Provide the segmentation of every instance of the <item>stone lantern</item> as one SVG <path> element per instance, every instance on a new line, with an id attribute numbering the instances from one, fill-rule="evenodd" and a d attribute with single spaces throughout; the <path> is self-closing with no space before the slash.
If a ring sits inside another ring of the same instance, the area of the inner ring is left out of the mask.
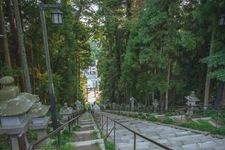
<path id="1" fill-rule="evenodd" d="M 70 115 L 71 117 L 74 111 L 70 106 L 69 108 L 67 103 L 64 103 L 64 105 L 60 110 L 60 115 L 62 115 L 62 118 L 63 122 L 64 122 L 68 121 L 68 117 L 69 119 Z"/>
<path id="2" fill-rule="evenodd" d="M 159 104 L 157 99 L 154 99 L 152 103 L 153 107 L 153 112 L 157 112 L 158 110 L 158 108 Z"/>
<path id="3" fill-rule="evenodd" d="M 29 115 L 30 113 L 32 118 L 29 126 L 31 130 L 32 129 L 37 131 L 37 139 L 39 140 L 46 136 L 47 136 L 47 128 L 49 120 L 49 117 L 46 116 L 47 113 L 50 107 L 51 106 L 41 104 L 41 102 L 40 101 L 36 101 L 32 107 L 29 113 Z M 46 143 L 41 143 L 44 144 L 48 144 Z"/>
<path id="4" fill-rule="evenodd" d="M 196 96 L 194 91 L 193 90 L 189 96 L 185 96 L 186 100 L 187 100 L 186 104 L 187 106 L 187 110 L 186 115 L 189 117 L 191 117 L 193 114 L 194 107 L 198 105 L 195 103 L 200 101 Z"/>
<path id="5" fill-rule="evenodd" d="M 132 97 L 130 98 L 131 110 L 132 111 L 134 111 L 134 105 L 135 99 L 136 98 Z"/>
<path id="6" fill-rule="evenodd" d="M 81 111 L 83 109 L 83 105 L 82 104 L 78 99 L 75 103 L 76 108 L 75 106 L 76 110 L 75 108 L 76 111 Z"/>
<path id="7" fill-rule="evenodd" d="M 14 78 L 10 76 L 6 76 L 0 79 L 0 84 L 2 85 L 2 89 L 0 91 L 0 134 L 5 134 L 10 135 L 12 147 L 12 150 L 18 150 L 19 148 L 17 138 L 18 134 L 24 133 L 26 132 L 28 127 L 28 123 L 30 118 L 28 113 L 34 103 L 34 102 L 38 100 L 38 96 L 27 93 L 19 93 L 19 89 L 17 86 L 13 85 L 14 83 Z"/>

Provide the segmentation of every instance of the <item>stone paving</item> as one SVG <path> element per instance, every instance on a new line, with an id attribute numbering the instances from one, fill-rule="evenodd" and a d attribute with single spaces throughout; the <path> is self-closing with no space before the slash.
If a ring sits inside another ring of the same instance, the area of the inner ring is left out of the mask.
<path id="1" fill-rule="evenodd" d="M 75 142 L 69 142 L 69 144 L 74 145 L 76 148 L 76 150 L 81 150 L 79 149 L 86 150 L 105 150 L 104 140 L 102 139 L 101 138 L 99 130 L 98 131 L 97 126 L 95 123 L 91 114 L 87 112 L 86 111 L 79 119 L 80 127 L 77 132 L 76 130 L 74 133 L 75 135 Z M 95 133 L 94 135 L 92 134 Z M 96 136 L 98 137 L 95 137 Z"/>
<path id="2" fill-rule="evenodd" d="M 135 131 L 168 147 L 175 150 L 225 150 L 225 138 L 217 138 L 210 135 L 204 134 L 200 132 L 199 133 L 195 132 L 182 128 L 177 128 L 165 125 L 159 124 L 154 123 L 133 118 L 112 114 L 109 113 L 99 112 L 99 114 L 103 114 L 108 116 L 111 118 L 115 119 L 119 122 Z M 132 150 L 134 143 L 134 134 L 129 131 L 123 127 L 117 124 L 116 127 L 116 136 L 115 140 L 116 144 L 116 150 Z M 138 150 L 157 150 L 164 149 L 160 147 L 138 136 L 137 135 L 136 148 Z M 113 122 L 109 120 L 108 123 L 109 123 L 108 128 L 108 133 L 113 127 Z M 99 117 L 99 122 L 101 127 L 101 122 L 105 123 L 106 121 L 106 117 L 101 120 L 102 117 Z M 114 136 L 112 131 L 109 137 L 112 141 Z M 103 129 L 106 133 L 107 130 L 106 123 Z"/>

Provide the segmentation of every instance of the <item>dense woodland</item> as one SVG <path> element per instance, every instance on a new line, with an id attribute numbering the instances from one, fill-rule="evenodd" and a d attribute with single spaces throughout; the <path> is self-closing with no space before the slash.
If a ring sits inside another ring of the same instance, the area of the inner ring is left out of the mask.
<path id="1" fill-rule="evenodd" d="M 80 71 L 92 63 L 94 59 L 98 59 L 98 68 L 101 81 L 102 100 L 107 100 L 121 104 L 125 103 L 129 103 L 129 98 L 134 97 L 136 101 L 146 105 L 151 105 L 152 100 L 156 99 L 160 100 L 161 112 L 171 107 L 185 104 L 184 96 L 188 95 L 191 91 L 195 91 L 197 96 L 201 99 L 201 103 L 205 106 L 217 104 L 220 107 L 225 98 L 225 90 L 224 86 L 225 76 L 225 26 L 220 21 L 221 17 L 225 17 L 225 0 L 175 0 L 171 1 L 165 0 L 62 0 L 63 24 L 59 26 L 51 25 L 51 10 L 46 10 L 46 15 L 49 45 L 56 98 L 58 103 L 66 102 L 73 103 L 77 99 L 83 99 L 85 94 L 84 89 L 85 80 Z M 23 91 L 31 92 L 39 95 L 42 101 L 47 103 L 48 99 L 47 92 L 47 76 L 38 3 L 34 0 L 0 0 L 0 34 L 5 36 L 0 36 L 0 76 L 9 75 L 13 75 L 17 83 Z M 55 0 L 42 0 L 43 3 L 55 3 Z"/>

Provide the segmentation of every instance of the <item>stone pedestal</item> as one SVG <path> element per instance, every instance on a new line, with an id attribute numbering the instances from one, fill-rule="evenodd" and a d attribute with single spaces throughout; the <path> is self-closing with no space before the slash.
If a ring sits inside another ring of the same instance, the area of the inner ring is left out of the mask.
<path id="1" fill-rule="evenodd" d="M 21 133 L 25 133 L 27 131 L 28 127 L 28 118 L 24 116 L 19 116 L 17 117 L 2 117 L 1 120 L 0 134 L 6 134 L 10 136 L 11 142 L 12 150 L 19 150 L 18 138 L 16 137 Z M 26 135 L 24 136 L 26 144 L 27 148 L 29 144 L 27 140 Z"/>
<path id="2" fill-rule="evenodd" d="M 37 132 L 37 139 L 39 140 L 43 138 L 47 135 L 47 129 L 48 123 L 50 118 L 46 116 L 47 113 L 50 107 L 51 106 L 46 105 L 42 105 L 40 101 L 37 101 L 33 106 L 30 112 L 31 116 L 32 114 L 32 119 L 30 124 L 29 127 Z M 48 139 L 44 141 L 43 140 L 42 144 L 47 144 L 49 143 L 49 139 Z"/>
<path id="3" fill-rule="evenodd" d="M 30 129 L 36 130 L 37 134 L 37 140 L 39 140 L 45 137 L 46 135 L 47 137 L 47 128 L 49 120 L 49 117 L 48 117 L 42 116 L 44 117 L 32 118 L 32 121 L 30 125 Z M 49 142 L 49 140 L 45 140 L 42 144 L 48 144 Z"/>

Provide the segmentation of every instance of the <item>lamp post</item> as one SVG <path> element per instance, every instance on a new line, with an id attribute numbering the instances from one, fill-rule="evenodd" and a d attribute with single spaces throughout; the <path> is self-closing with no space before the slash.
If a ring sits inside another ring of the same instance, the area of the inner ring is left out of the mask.
<path id="1" fill-rule="evenodd" d="M 53 23 L 56 24 L 61 24 L 62 22 L 62 15 L 61 11 L 58 10 L 60 6 L 60 4 L 44 4 L 40 3 L 39 5 L 40 11 L 40 15 L 41 23 L 43 38 L 45 54 L 47 70 L 48 78 L 48 91 L 50 102 L 50 108 L 51 114 L 52 124 L 54 131 L 57 127 L 57 120 L 55 106 L 55 102 L 54 87 L 53 83 L 51 67 L 50 62 L 50 57 L 49 53 L 48 40 L 46 24 L 45 15 L 45 10 L 49 8 L 53 8 L 54 10 L 51 14 Z"/>

